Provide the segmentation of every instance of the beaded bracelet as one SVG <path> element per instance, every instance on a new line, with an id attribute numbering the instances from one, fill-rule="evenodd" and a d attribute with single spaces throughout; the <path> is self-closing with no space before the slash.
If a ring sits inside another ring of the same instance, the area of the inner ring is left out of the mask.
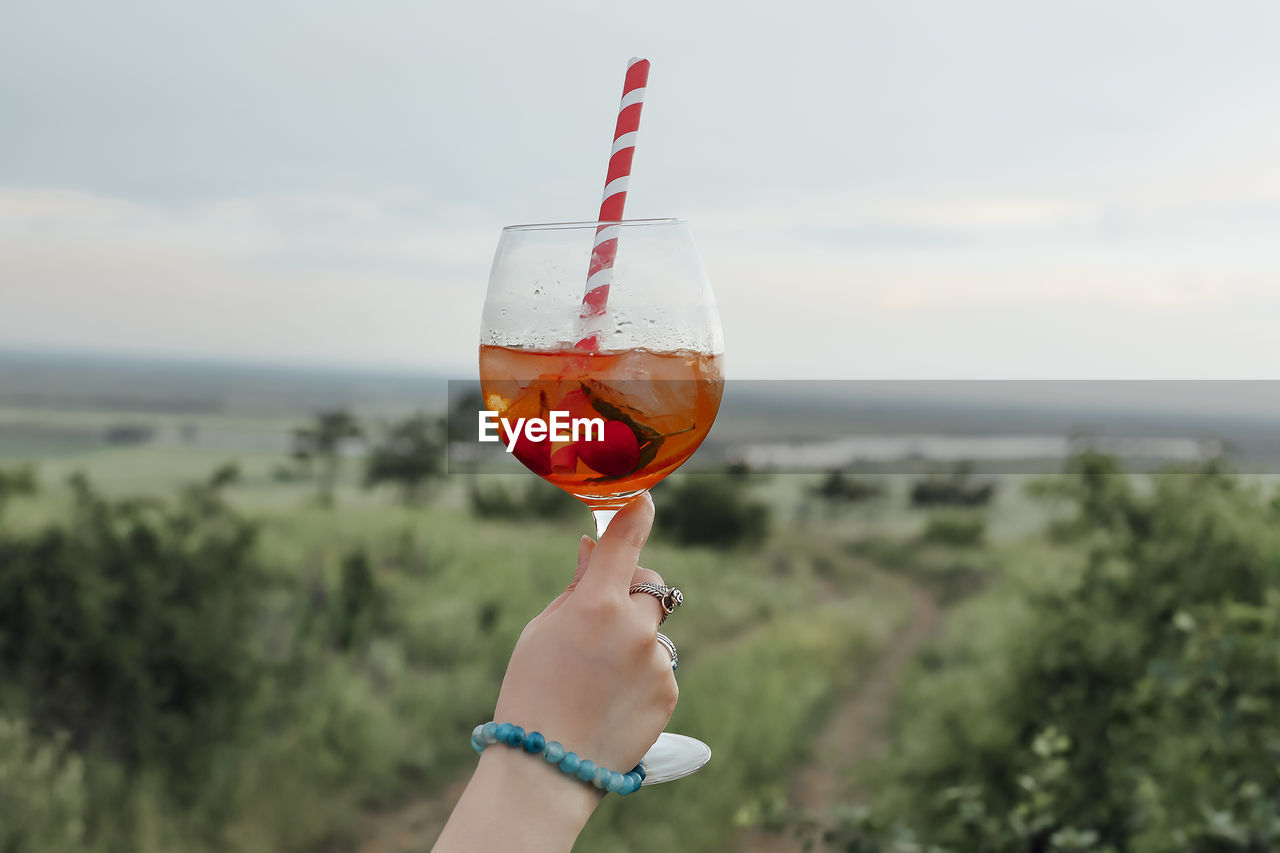
<path id="1" fill-rule="evenodd" d="M 621 795 L 627 795 L 638 790 L 646 776 L 642 760 L 630 771 L 624 774 L 609 770 L 566 750 L 558 741 L 548 742 L 540 732 L 526 732 L 522 727 L 509 723 L 492 721 L 477 726 L 471 734 L 471 745 L 479 755 L 487 746 L 496 743 L 519 748 L 532 755 L 542 754 L 546 761 L 559 767 L 562 772 L 572 775 L 585 782 L 593 784 L 596 788 Z"/>

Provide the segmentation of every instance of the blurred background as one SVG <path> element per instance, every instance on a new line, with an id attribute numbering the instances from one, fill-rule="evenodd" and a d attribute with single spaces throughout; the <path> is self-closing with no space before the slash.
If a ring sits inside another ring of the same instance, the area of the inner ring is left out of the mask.
<path id="1" fill-rule="evenodd" d="M 594 217 L 627 57 L 653 60 L 627 215 L 689 218 L 720 302 L 730 383 L 718 425 L 688 471 L 657 488 L 657 531 L 644 559 L 689 595 L 670 627 L 681 652 L 682 697 L 671 728 L 706 739 L 716 759 L 695 777 L 603 806 L 578 847 L 595 851 L 1260 851 L 1280 848 L 1280 503 L 1276 496 L 1280 282 L 1277 6 L 1266 2 L 886 3 L 409 4 L 227 3 L 203 8 L 127 0 L 9 5 L 0 13 L 0 849 L 7 851 L 408 851 L 428 849 L 474 764 L 468 732 L 487 718 L 518 631 L 562 587 L 588 520 L 584 509 L 508 460 L 466 466 L 446 451 L 475 437 L 447 386 L 473 378 L 487 271 L 501 225 Z"/>

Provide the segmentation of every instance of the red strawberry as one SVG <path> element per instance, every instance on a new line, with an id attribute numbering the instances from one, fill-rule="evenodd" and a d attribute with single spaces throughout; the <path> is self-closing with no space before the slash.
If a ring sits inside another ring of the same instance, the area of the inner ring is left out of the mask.
<path id="1" fill-rule="evenodd" d="M 639 441 L 636 435 L 628 425 L 620 421 L 609 420 L 605 422 L 603 440 L 582 440 L 577 443 L 578 458 L 595 471 L 605 476 L 615 477 L 630 473 L 636 468 L 639 458 Z"/>

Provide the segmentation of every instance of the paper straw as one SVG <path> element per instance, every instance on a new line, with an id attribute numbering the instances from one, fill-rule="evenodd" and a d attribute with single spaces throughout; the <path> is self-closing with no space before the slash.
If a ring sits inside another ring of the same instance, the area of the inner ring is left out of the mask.
<path id="1" fill-rule="evenodd" d="M 650 64 L 647 59 L 633 58 L 628 63 L 598 220 L 602 223 L 613 223 L 622 220 Z M 585 320 L 603 315 L 606 309 L 620 229 L 617 224 L 603 224 L 598 227 L 593 247 L 580 317 Z M 596 349 L 599 342 L 596 334 L 589 334 L 578 345 Z"/>

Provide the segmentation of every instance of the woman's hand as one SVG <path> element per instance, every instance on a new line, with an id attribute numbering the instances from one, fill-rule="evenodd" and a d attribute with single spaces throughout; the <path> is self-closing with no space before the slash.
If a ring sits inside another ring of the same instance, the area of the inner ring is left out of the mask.
<path id="1" fill-rule="evenodd" d="M 568 588 L 524 628 L 511 658 L 498 699 L 495 720 L 515 722 L 529 731 L 537 731 L 599 765 L 625 774 L 641 759 L 669 721 L 679 693 L 668 653 L 655 639 L 663 610 L 652 595 L 629 595 L 629 586 L 645 581 L 663 583 L 658 573 L 636 566 L 653 522 L 653 504 L 646 492 L 617 514 L 598 545 L 585 536 L 580 541 L 577 570 Z"/>
<path id="2" fill-rule="evenodd" d="M 579 547 L 577 567 L 569 586 L 525 627 L 515 647 L 501 688 L 494 719 L 523 726 L 602 766 L 624 774 L 636 765 L 667 724 L 679 695 L 669 654 L 655 639 L 663 608 L 653 596 L 628 594 L 632 583 L 663 581 L 655 572 L 638 567 L 638 557 L 653 524 L 654 508 L 646 492 L 619 512 L 598 544 L 584 536 Z M 476 772 L 434 848 L 438 853 L 475 850 L 568 851 L 602 796 L 596 789 L 539 757 L 496 743 L 485 750 Z"/>

